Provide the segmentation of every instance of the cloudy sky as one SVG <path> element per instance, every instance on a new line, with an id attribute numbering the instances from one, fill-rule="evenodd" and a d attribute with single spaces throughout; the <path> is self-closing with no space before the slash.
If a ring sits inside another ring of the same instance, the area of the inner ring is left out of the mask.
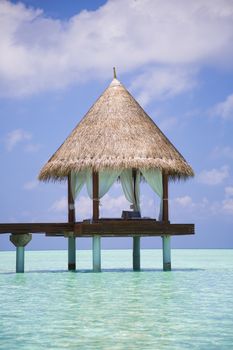
<path id="1" fill-rule="evenodd" d="M 193 180 L 170 184 L 170 215 L 172 222 L 196 223 L 196 235 L 173 238 L 172 247 L 207 248 L 233 248 L 233 91 L 233 0 L 198 0 L 194 1 L 178 0 L 102 0 L 50 1 L 34 0 L 12 1 L 0 0 L 0 157 L 1 163 L 0 222 L 34 222 L 65 221 L 67 217 L 66 184 L 40 184 L 36 178 L 42 166 L 60 145 L 98 97 L 113 79 L 112 67 L 116 65 L 118 78 L 133 95 L 192 166 L 196 175 Z M 129 204 L 124 197 L 119 185 L 115 184 L 112 189 L 101 201 L 101 216 L 120 216 L 122 209 L 129 209 Z M 158 200 L 147 185 L 142 185 L 142 215 L 158 216 Z M 29 248 L 65 248 L 67 242 L 62 238 L 57 239 L 34 236 Z M 77 219 L 90 217 L 91 204 L 84 189 L 76 203 Z M 104 239 L 103 247 L 130 247 L 131 239 Z M 160 238 L 143 239 L 143 247 L 161 247 Z M 0 250 L 10 249 L 9 236 L 0 236 Z M 81 239 L 78 247 L 90 247 L 90 240 Z"/>

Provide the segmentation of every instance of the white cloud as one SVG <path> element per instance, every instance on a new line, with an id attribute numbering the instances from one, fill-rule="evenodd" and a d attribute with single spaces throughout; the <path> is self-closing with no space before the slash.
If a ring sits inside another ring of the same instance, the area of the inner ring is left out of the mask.
<path id="1" fill-rule="evenodd" d="M 50 211 L 57 212 L 65 212 L 63 211 L 68 210 L 67 207 L 68 209 L 67 198 L 65 197 L 64 197 L 60 198 L 61 199 L 55 201 L 49 209 Z"/>
<path id="2" fill-rule="evenodd" d="M 200 200 L 194 201 L 191 197 L 187 195 L 180 197 L 175 198 L 170 200 L 170 207 L 172 216 L 176 219 L 180 217 L 182 219 L 186 214 L 192 221 L 196 218 L 200 219 L 201 218 L 205 219 L 210 216 L 214 216 L 222 214 L 225 215 L 233 215 L 233 187 L 225 187 L 225 198 L 221 200 L 217 200 L 211 201 L 205 197 L 201 198 Z"/>
<path id="3" fill-rule="evenodd" d="M 124 195 L 122 195 L 114 197 L 107 193 L 100 201 L 100 216 L 103 217 L 118 217 L 121 215 L 121 211 L 125 208 L 129 208 L 129 202 L 125 199 Z M 80 196 L 76 203 L 76 215 L 78 220 L 86 218 L 91 218 L 92 216 L 92 201 L 89 197 L 85 196 Z"/>
<path id="4" fill-rule="evenodd" d="M 233 188 L 232 186 L 228 186 L 226 187 L 225 188 L 225 198 L 222 202 L 221 205 L 221 209 L 223 213 L 232 215 L 233 213 Z"/>
<path id="5" fill-rule="evenodd" d="M 212 114 L 220 117 L 225 120 L 229 119 L 233 119 L 233 94 L 231 94 L 224 100 L 226 101 L 221 102 L 214 106 L 212 110 L 209 112 Z"/>
<path id="6" fill-rule="evenodd" d="M 233 199 L 225 199 L 223 202 L 223 208 L 222 206 L 223 211 L 229 214 L 233 214 Z"/>
<path id="7" fill-rule="evenodd" d="M 19 143 L 26 140 L 30 140 L 32 136 L 31 135 L 31 134 L 22 129 L 17 129 L 10 132 L 6 135 L 5 142 L 5 146 L 7 150 L 8 151 L 12 151 L 15 146 Z"/>
<path id="8" fill-rule="evenodd" d="M 117 217 L 121 216 L 122 210 L 129 210 L 130 203 L 127 201 L 124 195 L 120 195 L 116 197 L 113 197 L 111 196 L 107 193 L 103 198 L 101 201 L 102 206 L 101 208 L 101 212 L 102 216 L 109 217 Z"/>
<path id="9" fill-rule="evenodd" d="M 30 143 L 26 145 L 24 149 L 26 151 L 24 152 L 30 153 L 34 153 L 39 151 L 42 147 L 42 145 L 40 144 L 36 144 Z"/>
<path id="10" fill-rule="evenodd" d="M 208 198 L 204 197 L 199 199 L 200 200 L 194 201 L 190 196 L 186 195 L 184 196 L 175 198 L 170 200 L 171 213 L 173 217 L 176 221 L 178 216 L 179 220 L 183 220 L 186 214 L 189 219 L 187 220 L 196 220 L 196 218 L 201 219 L 199 218 L 205 219 L 210 216 L 211 216 L 215 215 L 221 211 L 222 211 L 222 202 L 215 200 L 217 201 L 209 201 Z"/>
<path id="11" fill-rule="evenodd" d="M 227 186 L 229 187 L 225 187 L 225 193 L 226 197 L 233 197 L 233 186 Z"/>
<path id="12" fill-rule="evenodd" d="M 177 203 L 181 206 L 183 207 L 192 206 L 193 204 L 192 198 L 190 196 L 186 195 L 187 196 L 179 197 L 175 198 L 175 203 Z"/>
<path id="13" fill-rule="evenodd" d="M 35 189 L 39 184 L 39 182 L 35 180 L 31 180 L 33 181 L 26 182 L 23 187 L 25 190 L 30 190 L 28 191 Z"/>
<path id="14" fill-rule="evenodd" d="M 77 201 L 76 204 L 76 216 L 77 220 L 85 219 L 93 217 L 92 216 L 92 201 L 89 197 L 85 196 L 80 196 Z"/>
<path id="15" fill-rule="evenodd" d="M 229 171 L 227 166 L 224 166 L 219 169 L 205 170 L 204 170 L 199 174 L 197 180 L 201 183 L 209 185 L 217 185 L 222 183 L 225 179 L 229 177 Z"/>
<path id="16" fill-rule="evenodd" d="M 164 99 L 172 97 L 187 91 L 193 88 L 197 84 L 195 75 L 196 71 L 192 69 L 182 68 L 172 66 L 174 67 L 152 68 L 145 73 L 137 77 L 131 86 L 131 89 L 136 91 L 138 95 L 137 98 L 140 103 L 145 106 L 147 104 L 154 98 L 160 99 Z"/>
<path id="17" fill-rule="evenodd" d="M 229 147 L 230 146 L 221 147 L 217 146 L 213 151 L 213 156 L 216 157 L 221 157 L 219 158 L 223 157 L 231 159 L 233 159 L 233 148 Z"/>
<path id="18" fill-rule="evenodd" d="M 121 215 L 121 211 L 124 209 L 129 209 L 130 204 L 123 195 L 115 197 L 110 196 L 108 193 L 100 200 L 100 212 L 101 216 L 106 217 L 113 217 Z M 76 202 L 76 220 L 81 220 L 85 218 L 92 218 L 92 201 L 89 197 L 85 196 L 80 196 Z M 55 212 L 64 212 L 64 213 L 68 210 L 67 199 L 66 197 L 62 197 L 55 201 L 52 205 L 49 210 Z"/>
<path id="19" fill-rule="evenodd" d="M 28 8 L 21 3 L 13 3 L 3 0 L 0 3 L 0 21 L 1 25 L 0 36 L 0 96 L 20 96 L 55 88 L 61 88 L 75 82 L 79 82 L 91 78 L 105 78 L 110 76 L 113 65 L 117 65 L 121 74 L 148 66 L 161 65 L 170 66 L 170 72 L 175 77 L 160 74 L 159 80 L 163 83 L 162 96 L 167 97 L 184 91 L 189 87 L 188 79 L 191 85 L 195 80 L 190 65 L 197 67 L 208 64 L 227 64 L 232 67 L 233 57 L 232 41 L 233 33 L 232 21 L 233 17 L 233 2 L 228 0 L 217 0 L 213 1 L 199 0 L 195 1 L 177 0 L 143 0 L 139 1 L 131 0 L 110 0 L 96 11 L 83 11 L 68 20 L 52 19 L 45 15 L 42 10 Z M 149 89 L 143 98 L 150 99 Z M 180 64 L 184 67 L 184 72 L 177 68 Z M 158 83 L 156 93 L 158 97 Z"/>
<path id="20" fill-rule="evenodd" d="M 157 123 L 160 128 L 163 132 L 165 132 L 174 128 L 178 123 L 178 119 L 174 117 L 169 117 L 171 118 L 164 118 L 160 121 Z"/>

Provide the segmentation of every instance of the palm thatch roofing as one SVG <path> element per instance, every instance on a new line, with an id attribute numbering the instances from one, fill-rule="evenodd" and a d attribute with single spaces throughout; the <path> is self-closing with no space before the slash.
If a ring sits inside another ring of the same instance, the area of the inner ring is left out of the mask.
<path id="1" fill-rule="evenodd" d="M 111 83 L 78 124 L 60 147 L 43 167 L 39 175 L 39 180 L 45 181 L 52 180 L 61 180 L 67 177 L 70 172 L 74 171 L 78 172 L 87 169 L 92 169 L 96 171 L 108 169 L 124 169 L 128 168 L 145 169 L 157 168 L 163 171 L 173 178 L 186 178 L 194 175 L 193 171 L 191 167 L 134 98 L 118 80 L 114 78 Z"/>

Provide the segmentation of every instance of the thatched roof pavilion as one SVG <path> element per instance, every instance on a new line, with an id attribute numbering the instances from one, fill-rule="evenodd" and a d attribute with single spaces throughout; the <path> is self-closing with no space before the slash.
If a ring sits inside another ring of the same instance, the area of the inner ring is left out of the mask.
<path id="1" fill-rule="evenodd" d="M 114 69 L 114 78 L 108 87 L 98 99 L 64 142 L 44 166 L 39 175 L 39 179 L 43 181 L 68 179 L 70 195 L 69 204 L 72 209 L 74 200 L 85 182 L 89 195 L 93 200 L 94 218 L 99 219 L 99 212 L 97 208 L 99 200 L 109 189 L 116 179 L 120 178 L 126 198 L 131 202 L 134 209 L 140 211 L 140 202 L 139 183 L 143 176 L 155 192 L 162 198 L 166 191 L 163 187 L 168 181 L 169 177 L 174 179 L 179 178 L 185 179 L 194 175 L 193 170 L 184 158 L 167 138 L 134 98 L 116 78 L 115 67 Z M 70 216 L 70 220 L 75 221 L 74 213 Z M 162 204 L 160 213 L 162 216 Z"/>
<path id="2" fill-rule="evenodd" d="M 185 179 L 194 175 L 193 170 L 183 157 L 133 97 L 117 79 L 114 68 L 114 78 L 111 83 L 60 147 L 43 167 L 38 178 L 43 181 L 61 181 L 68 178 L 68 223 L 73 223 L 74 231 L 69 239 L 69 269 L 75 269 L 75 237 L 82 236 L 93 236 L 93 271 L 100 271 L 100 236 L 133 236 L 133 268 L 136 270 L 140 269 L 140 235 L 163 236 L 163 261 L 165 270 L 171 270 L 170 255 L 170 235 L 179 234 L 194 234 L 194 224 L 170 224 L 168 212 L 168 179 Z M 117 179 L 120 179 L 123 191 L 133 210 L 122 212 L 122 219 L 107 219 L 99 218 L 99 201 Z M 140 201 L 140 178 L 144 178 L 161 199 L 159 220 L 141 218 Z M 93 214 L 92 219 L 81 222 L 75 222 L 75 199 L 85 183 L 89 196 L 93 202 Z"/>
<path id="3" fill-rule="evenodd" d="M 76 237 L 93 237 L 93 271 L 101 271 L 101 237 L 133 237 L 133 270 L 140 270 L 140 237 L 151 236 L 157 236 L 162 237 L 163 247 L 163 270 L 171 270 L 170 237 L 176 235 L 194 234 L 194 224 L 170 223 L 168 207 L 168 186 L 169 178 L 176 179 L 185 179 L 194 175 L 193 170 L 183 157 L 133 97 L 117 79 L 114 68 L 114 78 L 107 88 L 64 142 L 44 166 L 39 175 L 40 181 L 58 181 L 67 180 L 68 186 L 68 223 L 22 223 L 0 224 L 0 233 L 12 233 L 11 240 L 16 247 L 16 271 L 21 273 L 24 269 L 24 246 L 31 240 L 31 235 L 27 233 L 44 233 L 49 236 L 63 236 L 68 238 L 68 270 L 76 270 Z M 125 197 L 131 204 L 130 211 L 123 211 L 121 218 L 99 218 L 99 201 L 108 191 L 112 185 L 118 178 L 120 180 Z M 160 198 L 160 213 L 158 221 L 152 218 L 142 218 L 140 204 L 140 182 L 142 178 L 148 183 L 153 190 Z M 88 194 L 93 204 L 93 218 L 77 222 L 75 218 L 75 199 L 85 183 Z"/>
<path id="4" fill-rule="evenodd" d="M 194 175 L 193 170 L 183 157 L 148 115 L 134 98 L 118 80 L 114 78 L 111 83 L 60 147 L 49 160 L 42 169 L 39 175 L 39 179 L 43 181 L 65 179 L 73 171 L 78 172 L 87 169 L 91 169 L 97 171 L 108 169 L 158 169 L 170 176 L 174 178 L 186 178 Z"/>

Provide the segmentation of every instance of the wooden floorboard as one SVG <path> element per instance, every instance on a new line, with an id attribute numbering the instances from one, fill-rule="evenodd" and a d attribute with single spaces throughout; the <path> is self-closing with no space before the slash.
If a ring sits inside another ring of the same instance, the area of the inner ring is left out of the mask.
<path id="1" fill-rule="evenodd" d="M 103 236 L 130 236 L 135 235 L 150 236 L 173 235 L 179 235 L 194 234 L 194 224 L 177 224 L 161 223 L 154 220 L 128 220 L 116 221 L 106 220 L 108 221 L 89 224 L 91 223 L 76 223 L 74 233 L 75 231 L 75 236 L 92 236 L 96 234 Z"/>
<path id="2" fill-rule="evenodd" d="M 76 237 L 89 237 L 95 235 L 99 235 L 107 237 L 119 237 L 139 235 L 142 236 L 152 236 L 175 235 L 187 235 L 194 234 L 195 229 L 194 224 L 176 224 L 161 222 L 150 219 L 133 219 L 129 220 L 109 219 L 102 219 L 95 223 L 87 221 L 72 223 L 4 223 L 0 224 L 0 234 L 9 233 L 15 234 L 32 233 L 45 234 L 48 236 L 63 236 L 72 231 Z"/>
<path id="3" fill-rule="evenodd" d="M 0 234 L 7 233 L 21 234 L 24 233 L 40 233 L 44 234 L 46 232 L 52 233 L 67 232 L 73 231 L 74 227 L 74 223 L 1 223 L 0 226 Z"/>

